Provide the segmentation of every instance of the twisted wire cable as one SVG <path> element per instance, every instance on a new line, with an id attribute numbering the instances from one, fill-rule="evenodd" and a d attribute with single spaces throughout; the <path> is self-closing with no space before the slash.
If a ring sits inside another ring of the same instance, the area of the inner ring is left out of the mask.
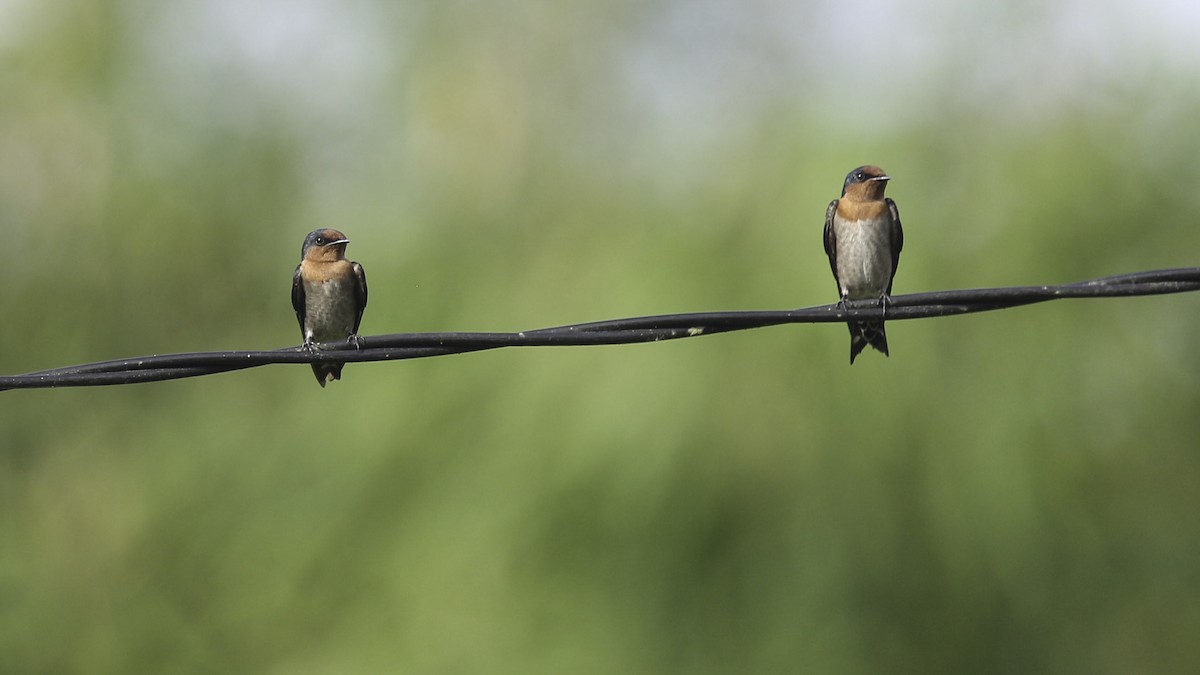
<path id="1" fill-rule="evenodd" d="M 887 307 L 844 307 L 834 304 L 787 310 L 697 312 L 625 318 L 515 332 L 402 333 L 360 337 L 360 349 L 349 343 L 323 344 L 314 351 L 299 346 L 265 351 L 226 351 L 152 355 L 77 365 L 10 376 L 0 376 L 0 390 L 113 385 L 186 378 L 245 369 L 271 364 L 330 362 L 361 362 L 412 359 L 512 347 L 617 345 L 672 340 L 787 324 L 845 322 L 849 320 L 905 320 L 985 312 L 1062 299 L 1145 296 L 1200 291 L 1200 267 L 1130 273 L 1067 284 L 938 291 L 893 296 Z"/>

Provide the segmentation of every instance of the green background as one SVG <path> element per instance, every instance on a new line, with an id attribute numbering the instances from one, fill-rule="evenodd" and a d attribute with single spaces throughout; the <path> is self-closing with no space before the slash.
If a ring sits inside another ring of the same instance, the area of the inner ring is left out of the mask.
<path id="1" fill-rule="evenodd" d="M 307 366 L 277 366 L 160 384 L 0 393 L 0 671 L 15 673 L 564 673 L 1197 672 L 1200 668 L 1200 316 L 1194 295 L 1058 302 L 982 315 L 889 323 L 892 358 L 868 351 L 850 368 L 842 325 L 787 326 L 662 344 L 515 350 L 346 367 L 344 380 L 320 390 Z M 888 170 L 907 234 L 894 292 L 1051 283 L 1197 263 L 1200 244 L 1200 62 L 1186 54 L 1200 23 L 1152 5 L 987 7 L 783 2 L 180 2 L 0 1 L 0 372 L 7 374 L 141 354 L 283 347 L 299 343 L 288 287 L 305 233 L 320 226 L 344 229 L 372 287 L 362 332 L 517 330 L 651 313 L 811 306 L 836 299 L 820 240 L 823 212 L 849 168 L 871 162 Z"/>

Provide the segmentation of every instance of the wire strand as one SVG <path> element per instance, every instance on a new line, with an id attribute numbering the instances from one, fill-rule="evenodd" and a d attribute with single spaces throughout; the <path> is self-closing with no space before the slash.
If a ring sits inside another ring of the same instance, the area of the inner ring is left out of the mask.
<path id="1" fill-rule="evenodd" d="M 787 324 L 845 322 L 849 320 L 905 320 L 985 312 L 1062 299 L 1145 296 L 1200 291 L 1200 266 L 1117 275 L 1069 284 L 939 291 L 893 296 L 887 307 L 844 307 L 834 304 L 787 310 L 697 312 L 626 318 L 553 327 L 513 333 L 497 332 L 406 333 L 361 337 L 359 349 L 349 343 L 323 344 L 313 351 L 300 346 L 264 351 L 226 351 L 153 355 L 70 366 L 13 376 L 0 376 L 0 390 L 113 385 L 185 378 L 234 371 L 271 364 L 383 361 L 422 358 L 510 347 L 614 345 L 664 341 Z"/>

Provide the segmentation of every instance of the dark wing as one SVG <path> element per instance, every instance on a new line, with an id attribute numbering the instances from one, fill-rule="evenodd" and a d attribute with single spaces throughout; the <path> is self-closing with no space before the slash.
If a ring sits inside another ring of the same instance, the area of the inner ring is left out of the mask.
<path id="1" fill-rule="evenodd" d="M 903 232 L 897 206 L 891 198 L 886 198 L 885 201 L 888 207 L 891 223 L 891 243 L 892 265 L 892 277 L 889 282 L 886 292 L 890 296 L 895 274 L 897 270 L 900 253 L 903 246 Z"/>
<path id="2" fill-rule="evenodd" d="M 364 269 L 358 262 L 351 262 L 352 268 L 355 275 L 355 296 L 356 316 L 353 331 L 356 335 L 367 303 L 368 297 L 367 283 Z"/>
<path id="3" fill-rule="evenodd" d="M 301 276 L 300 267 L 298 264 L 293 277 L 291 297 L 293 307 L 303 335 L 306 310 L 306 303 L 304 287 Z"/>
<path id="4" fill-rule="evenodd" d="M 837 280 L 836 247 L 836 237 L 834 233 L 833 224 L 839 200 L 834 199 L 829 205 L 826 212 L 824 228 L 824 249 L 828 256 L 831 269 L 836 282 Z M 841 292 L 840 281 L 838 291 Z"/>

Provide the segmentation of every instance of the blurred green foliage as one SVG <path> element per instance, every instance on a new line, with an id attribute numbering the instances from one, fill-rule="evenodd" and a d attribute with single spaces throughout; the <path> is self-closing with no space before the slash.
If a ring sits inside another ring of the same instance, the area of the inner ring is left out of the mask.
<path id="1" fill-rule="evenodd" d="M 509 351 L 347 367 L 344 381 L 319 390 L 306 367 L 275 367 L 155 385 L 0 393 L 0 671 L 13 673 L 244 672 L 734 673 L 1195 672 L 1200 666 L 1200 387 L 1195 296 L 1055 303 L 977 316 L 891 323 L 892 359 L 869 352 L 851 369 L 844 327 L 801 325 L 657 345 Z M 294 12 L 266 3 L 10 2 L 0 42 L 0 285 L 0 372 L 12 373 L 137 354 L 283 346 L 300 342 L 287 291 L 304 233 L 321 225 L 344 229 L 372 284 L 364 334 L 435 330 L 513 330 L 647 313 L 802 306 L 831 302 L 835 289 L 819 244 L 822 213 L 849 168 L 868 161 L 886 167 L 908 232 L 895 292 L 1053 282 L 1196 263 L 1200 243 L 1200 95 L 1193 73 L 1153 63 L 1044 102 L 1021 88 L 964 95 L 982 56 L 964 62 L 962 40 L 949 40 L 926 81 L 868 96 L 868 74 L 809 56 L 771 71 L 771 1 L 754 6 L 766 15 L 724 52 L 705 41 L 722 32 L 723 3 L 543 3 L 300 3 Z M 821 40 L 817 22 L 784 41 Z M 998 42 L 1027 22 L 994 25 Z M 825 5 L 801 5 L 807 22 Z"/>

